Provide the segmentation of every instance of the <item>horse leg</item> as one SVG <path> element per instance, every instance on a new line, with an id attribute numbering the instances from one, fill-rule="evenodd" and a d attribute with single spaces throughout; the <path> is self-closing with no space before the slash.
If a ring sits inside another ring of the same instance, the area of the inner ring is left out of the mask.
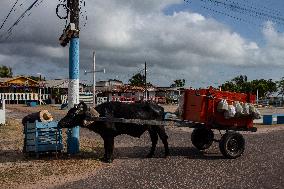
<path id="1" fill-rule="evenodd" d="M 150 152 L 147 156 L 149 158 L 153 157 L 157 143 L 158 139 L 158 135 L 157 134 L 154 130 L 150 129 L 149 128 L 149 132 L 152 144 Z"/>
<path id="2" fill-rule="evenodd" d="M 114 141 L 114 137 L 112 136 L 108 136 L 104 138 L 104 148 L 105 152 L 103 160 L 104 161 L 108 163 L 111 163 L 113 161 L 113 157 Z"/>
<path id="3" fill-rule="evenodd" d="M 168 140 L 167 142 L 168 137 L 165 131 L 165 128 L 163 127 L 157 127 L 157 129 L 156 129 L 158 134 L 164 145 L 165 152 L 165 156 L 166 158 L 169 154 Z"/>

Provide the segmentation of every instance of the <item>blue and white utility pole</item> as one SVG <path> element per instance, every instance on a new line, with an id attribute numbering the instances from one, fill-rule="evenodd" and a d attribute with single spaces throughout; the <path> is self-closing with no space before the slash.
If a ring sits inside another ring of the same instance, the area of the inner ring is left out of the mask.
<path id="1" fill-rule="evenodd" d="M 80 12 L 79 7 L 79 0 L 68 0 L 70 13 L 70 29 L 72 32 L 69 49 L 69 77 L 68 98 L 68 107 L 69 109 L 73 107 L 74 107 L 74 105 L 79 103 L 79 15 L 80 17 L 79 12 Z M 67 146 L 67 150 L 68 154 L 75 154 L 79 152 L 79 126 L 78 126 L 74 128 L 73 128 L 68 131 Z"/>

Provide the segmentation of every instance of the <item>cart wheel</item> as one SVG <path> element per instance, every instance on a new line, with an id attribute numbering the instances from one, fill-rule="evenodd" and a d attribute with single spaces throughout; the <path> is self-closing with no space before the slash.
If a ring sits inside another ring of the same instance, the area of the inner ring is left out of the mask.
<path id="1" fill-rule="evenodd" d="M 227 132 L 227 133 L 223 135 L 220 141 L 219 146 L 221 153 L 227 158 L 234 159 L 241 156 L 243 154 L 245 147 L 245 140 L 241 134 L 236 132 Z"/>
<path id="2" fill-rule="evenodd" d="M 214 137 L 214 134 L 212 130 L 202 126 L 198 128 L 196 128 L 194 129 L 191 136 L 191 140 L 193 145 L 199 150 L 203 150 L 207 149 L 212 145 Z"/>

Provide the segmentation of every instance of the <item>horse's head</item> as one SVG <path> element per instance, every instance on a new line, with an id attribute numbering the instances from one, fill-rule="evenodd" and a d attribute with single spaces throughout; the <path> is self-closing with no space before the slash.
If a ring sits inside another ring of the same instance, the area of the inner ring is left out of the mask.
<path id="1" fill-rule="evenodd" d="M 58 124 L 59 127 L 64 128 L 72 128 L 78 126 L 82 126 L 84 125 L 84 121 L 86 117 L 86 113 L 88 109 L 87 105 L 83 102 L 81 102 L 77 105 L 74 105 L 68 112 L 66 116 L 61 119 Z"/>

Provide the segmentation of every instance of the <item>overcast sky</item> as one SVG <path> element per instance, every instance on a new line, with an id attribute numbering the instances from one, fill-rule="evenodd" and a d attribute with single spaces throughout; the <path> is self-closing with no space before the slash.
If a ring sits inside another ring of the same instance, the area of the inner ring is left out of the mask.
<path id="1" fill-rule="evenodd" d="M 168 86 L 176 79 L 186 79 L 186 86 L 205 87 L 210 85 L 217 86 L 223 82 L 241 74 L 246 74 L 249 79 L 264 78 L 277 80 L 284 76 L 284 34 L 283 29 L 284 21 L 284 0 L 252 0 L 247 6 L 266 13 L 272 14 L 283 20 L 283 22 L 275 22 L 267 18 L 255 18 L 233 10 L 221 9 L 216 5 L 195 0 L 185 3 L 179 0 L 86 0 L 86 8 L 83 8 L 83 13 L 86 9 L 88 17 L 85 28 L 83 25 L 85 21 L 82 16 L 80 39 L 80 59 L 81 79 L 91 81 L 91 75 L 84 75 L 83 70 L 92 70 L 92 54 L 95 49 L 97 57 L 96 61 L 97 69 L 106 69 L 106 74 L 98 73 L 97 80 L 112 79 L 119 79 L 126 83 L 132 75 L 143 69 L 144 62 L 148 62 L 148 80 L 155 85 Z M 0 32 L 3 37 L 0 42 L 0 65 L 6 65 L 12 67 L 15 75 L 25 74 L 34 75 L 40 73 L 48 79 L 68 77 L 68 47 L 60 47 L 58 40 L 66 22 L 58 18 L 54 12 L 59 1 L 55 0 L 43 0 L 41 4 L 31 10 L 30 15 L 26 15 L 13 30 L 9 39 L 5 38 L 7 30 L 34 0 L 20 0 Z M 16 0 L 0 0 L 0 21 L 1 25 Z M 235 18 L 216 13 L 217 11 L 233 15 Z M 245 3 L 248 1 L 233 1 Z M 227 0 L 223 2 L 233 2 Z M 239 21 L 241 17 L 243 21 Z"/>

